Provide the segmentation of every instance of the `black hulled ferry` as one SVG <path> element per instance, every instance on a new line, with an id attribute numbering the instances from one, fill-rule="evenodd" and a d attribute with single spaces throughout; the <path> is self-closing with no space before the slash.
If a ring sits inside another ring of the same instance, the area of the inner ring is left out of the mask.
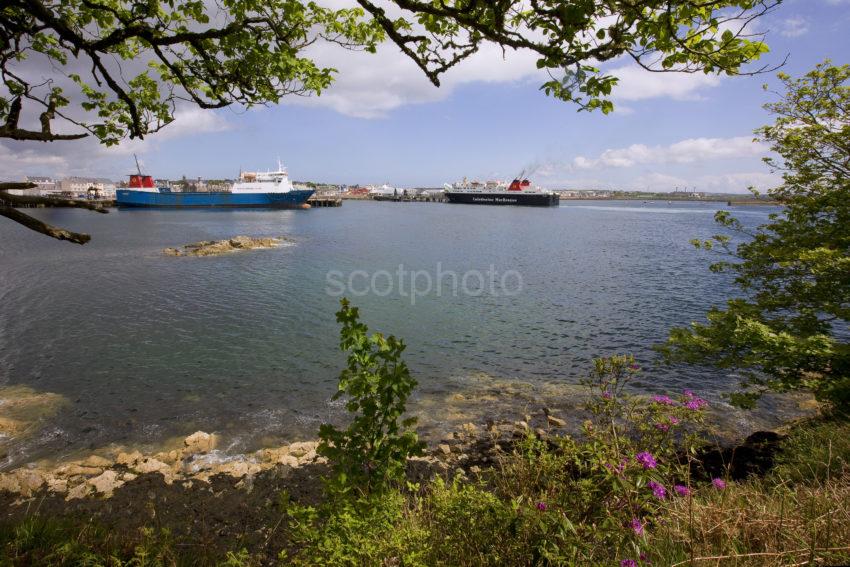
<path id="1" fill-rule="evenodd" d="M 560 197 L 557 193 L 532 186 L 529 180 L 516 178 L 509 185 L 499 181 L 490 181 L 484 182 L 463 180 L 457 183 L 445 185 L 445 194 L 448 201 L 452 203 L 495 205 L 542 206 L 558 206 Z"/>

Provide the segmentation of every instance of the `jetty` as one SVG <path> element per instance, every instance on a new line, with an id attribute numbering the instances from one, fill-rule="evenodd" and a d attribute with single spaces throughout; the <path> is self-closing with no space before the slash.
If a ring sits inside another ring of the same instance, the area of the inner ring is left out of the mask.
<path id="1" fill-rule="evenodd" d="M 313 194 L 306 202 L 312 207 L 338 207 L 342 206 L 342 199 L 337 195 L 331 195 L 325 194 L 319 195 Z"/>

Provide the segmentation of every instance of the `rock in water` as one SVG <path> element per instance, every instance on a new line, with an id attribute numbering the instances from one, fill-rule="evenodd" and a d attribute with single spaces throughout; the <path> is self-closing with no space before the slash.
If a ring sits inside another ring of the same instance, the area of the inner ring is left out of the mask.
<path id="1" fill-rule="evenodd" d="M 214 436 L 202 431 L 198 431 L 185 438 L 184 442 L 185 448 L 185 452 L 189 454 L 206 453 L 214 449 L 216 445 L 216 438 Z"/>
<path id="2" fill-rule="evenodd" d="M 163 250 L 163 254 L 170 256 L 210 256 L 224 254 L 240 250 L 264 249 L 277 247 L 287 240 L 286 238 L 264 237 L 252 237 L 241 235 L 227 239 L 214 241 L 202 241 L 190 244 L 184 245 L 182 251 L 177 248 L 167 248 Z"/>

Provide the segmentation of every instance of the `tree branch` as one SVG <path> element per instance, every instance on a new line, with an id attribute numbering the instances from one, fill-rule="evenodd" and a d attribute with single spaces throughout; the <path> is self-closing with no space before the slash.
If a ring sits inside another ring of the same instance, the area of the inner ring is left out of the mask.
<path id="1" fill-rule="evenodd" d="M 5 124 L 0 129 L 0 137 L 4 137 L 17 140 L 39 141 L 50 142 L 48 141 L 77 140 L 85 137 L 89 134 L 52 134 L 50 127 L 50 120 L 54 117 L 55 105 L 55 101 L 51 101 L 48 105 L 47 110 L 40 115 L 40 120 L 42 127 L 41 132 L 22 129 L 18 127 L 18 123 L 22 106 L 21 97 L 17 96 L 12 102 L 10 106 Z"/>
<path id="2" fill-rule="evenodd" d="M 110 212 L 100 204 L 95 204 L 81 200 L 71 199 L 60 199 L 52 197 L 33 196 L 25 195 L 13 195 L 6 192 L 2 189 L 2 185 L 15 185 L 13 184 L 0 184 L 0 204 L 4 204 L 8 206 L 17 207 L 28 205 L 34 205 L 57 206 L 75 208 L 80 208 L 104 214 Z M 33 184 L 27 184 L 33 187 Z"/>
<path id="3" fill-rule="evenodd" d="M 4 205 L 0 205 L 0 215 L 8 218 L 34 231 L 59 240 L 64 240 L 83 245 L 88 242 L 91 238 L 89 234 L 76 233 L 52 226 L 17 210 L 12 207 Z"/>

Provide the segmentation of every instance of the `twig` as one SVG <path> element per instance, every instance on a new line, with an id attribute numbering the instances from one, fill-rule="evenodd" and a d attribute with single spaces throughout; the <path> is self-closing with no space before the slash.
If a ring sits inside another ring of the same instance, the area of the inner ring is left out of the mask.
<path id="1" fill-rule="evenodd" d="M 811 548 L 795 550 L 782 552 L 761 552 L 742 554 L 737 554 L 714 556 L 697 557 L 673 564 L 671 567 L 678 567 L 696 561 L 712 561 L 730 559 L 735 559 L 751 557 L 778 557 L 786 555 L 793 555 L 811 552 Z M 845 547 L 823 548 L 815 548 L 814 552 L 850 551 L 850 545 Z"/>

